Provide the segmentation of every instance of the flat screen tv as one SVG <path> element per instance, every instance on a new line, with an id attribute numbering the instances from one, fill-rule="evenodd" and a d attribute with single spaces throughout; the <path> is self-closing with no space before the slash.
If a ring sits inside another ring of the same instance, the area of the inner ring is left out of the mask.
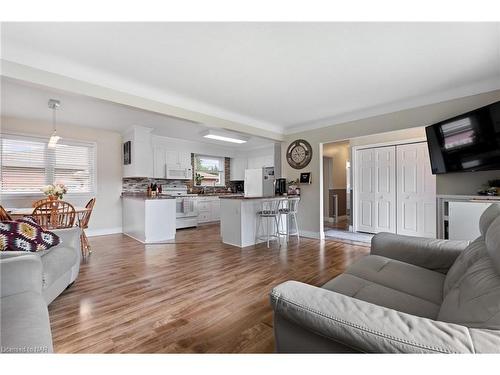
<path id="1" fill-rule="evenodd" d="M 455 172 L 495 170 L 500 170 L 500 101 L 492 104 L 426 127 L 427 140 L 433 174 L 439 174 Z"/>

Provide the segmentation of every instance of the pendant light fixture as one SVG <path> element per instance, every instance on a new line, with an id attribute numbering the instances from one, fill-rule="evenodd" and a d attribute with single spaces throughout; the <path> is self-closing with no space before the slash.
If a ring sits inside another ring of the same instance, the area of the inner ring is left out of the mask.
<path id="1" fill-rule="evenodd" d="M 55 99 L 49 99 L 48 103 L 48 107 L 53 111 L 52 121 L 53 125 L 53 132 L 49 140 L 47 148 L 55 148 L 57 143 L 61 137 L 57 135 L 56 128 L 56 111 L 60 106 L 60 101 Z"/>

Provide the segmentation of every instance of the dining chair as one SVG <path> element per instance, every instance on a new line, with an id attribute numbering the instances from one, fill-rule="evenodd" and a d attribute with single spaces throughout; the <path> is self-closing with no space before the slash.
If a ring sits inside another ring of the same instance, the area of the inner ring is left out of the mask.
<path id="1" fill-rule="evenodd" d="M 53 201 L 48 201 L 40 204 L 34 208 L 32 215 L 36 222 L 45 229 L 56 229 L 69 228 L 74 226 L 76 214 L 74 206 L 67 202 L 60 200 Z"/>
<path id="2" fill-rule="evenodd" d="M 11 217 L 3 207 L 3 206 L 0 205 L 0 221 L 11 221 L 12 219 Z"/>
<path id="3" fill-rule="evenodd" d="M 96 200 L 95 196 L 94 198 L 90 199 L 88 203 L 86 204 L 85 208 L 87 209 L 79 219 L 79 226 L 81 230 L 81 246 L 82 256 L 84 257 L 87 255 L 92 253 L 90 244 L 86 235 L 85 231 L 88 227 L 88 225 Z"/>
<path id="4" fill-rule="evenodd" d="M 43 198 L 33 202 L 32 205 L 33 209 L 34 208 L 38 206 L 43 203 L 52 201 L 47 197 L 48 198 Z"/>

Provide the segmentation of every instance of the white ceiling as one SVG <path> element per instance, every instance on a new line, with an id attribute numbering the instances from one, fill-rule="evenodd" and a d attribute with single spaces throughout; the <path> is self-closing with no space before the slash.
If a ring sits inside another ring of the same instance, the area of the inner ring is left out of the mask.
<path id="1" fill-rule="evenodd" d="M 203 138 L 201 134 L 208 127 L 188 121 L 146 111 L 84 96 L 67 93 L 52 89 L 2 78 L 1 83 L 1 111 L 3 116 L 22 118 L 50 122 L 52 118 L 52 113 L 47 104 L 50 98 L 61 100 L 61 106 L 56 114 L 58 123 L 105 129 L 122 133 L 135 125 L 153 128 L 153 134 L 174 138 L 213 144 L 229 148 L 235 148 L 247 150 L 273 144 L 269 140 L 251 136 L 246 144 L 240 145 Z"/>
<path id="2" fill-rule="evenodd" d="M 3 58 L 23 64 L 85 80 L 114 81 L 128 87 L 136 85 L 138 91 L 147 89 L 167 95 L 172 104 L 228 118 L 237 118 L 253 126 L 288 133 L 311 127 L 318 127 L 368 116 L 492 90 L 500 88 L 500 23 L 7 23 L 2 25 Z"/>

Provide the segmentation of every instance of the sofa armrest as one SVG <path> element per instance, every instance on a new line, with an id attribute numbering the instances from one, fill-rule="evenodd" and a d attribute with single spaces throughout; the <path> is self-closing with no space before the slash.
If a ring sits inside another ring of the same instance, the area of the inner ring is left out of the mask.
<path id="1" fill-rule="evenodd" d="M 3 252 L 0 261 L 0 281 L 1 297 L 3 297 L 26 292 L 32 292 L 41 293 L 42 283 L 42 265 L 39 255 L 24 252 Z"/>
<path id="2" fill-rule="evenodd" d="M 81 229 L 78 227 L 71 227 L 73 228 L 57 229 L 53 230 L 52 232 L 59 236 L 61 243 L 62 244 L 73 249 L 77 252 L 79 259 L 81 254 L 80 245 L 80 241 Z"/>
<path id="3" fill-rule="evenodd" d="M 470 241 L 463 241 L 443 240 L 419 237 L 406 236 L 389 233 L 378 233 L 372 238 L 371 247 L 371 255 L 378 255 L 397 260 L 440 272 L 446 273 L 453 264 L 460 253 L 469 245 Z"/>
<path id="4" fill-rule="evenodd" d="M 475 353 L 475 336 L 470 334 L 468 327 L 422 318 L 383 307 L 320 288 L 294 281 L 289 281 L 278 286 L 273 289 L 270 296 L 274 312 L 290 322 L 318 335 L 341 345 L 361 352 L 384 353 Z M 484 335 L 480 335 L 482 342 L 488 340 L 493 347 L 500 348 L 500 338 L 490 336 L 486 340 Z M 486 347 L 486 343 L 480 347 Z"/>

